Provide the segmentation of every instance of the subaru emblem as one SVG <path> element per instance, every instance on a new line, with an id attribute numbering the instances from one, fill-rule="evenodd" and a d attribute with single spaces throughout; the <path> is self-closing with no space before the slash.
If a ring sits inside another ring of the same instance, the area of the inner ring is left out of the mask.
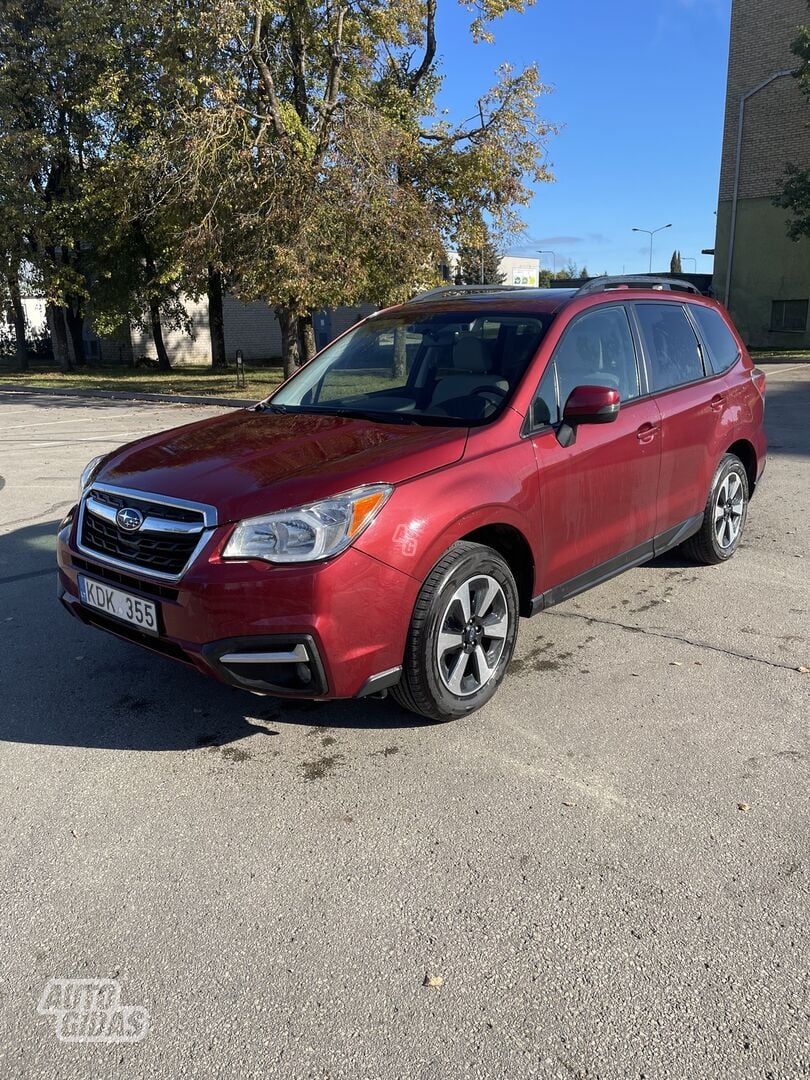
<path id="1" fill-rule="evenodd" d="M 139 530 L 144 520 L 143 514 L 139 510 L 129 507 L 124 507 L 117 512 L 116 517 L 116 523 L 121 530 L 128 533 L 133 533 Z"/>

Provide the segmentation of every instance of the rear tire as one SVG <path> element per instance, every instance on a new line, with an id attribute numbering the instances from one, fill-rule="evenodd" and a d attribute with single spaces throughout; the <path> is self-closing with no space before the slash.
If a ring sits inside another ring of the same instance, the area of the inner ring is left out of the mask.
<path id="1" fill-rule="evenodd" d="M 747 517 L 749 497 L 749 485 L 746 470 L 739 458 L 732 454 L 726 454 L 722 459 L 715 474 L 704 513 L 704 519 L 700 530 L 682 545 L 683 552 L 692 560 L 703 565 L 712 565 L 724 562 L 732 557 L 740 544 Z"/>
<path id="2" fill-rule="evenodd" d="M 516 640 L 519 611 L 517 587 L 509 566 L 497 552 L 485 546 L 460 540 L 450 548 L 431 571 L 421 589 L 414 610 L 407 641 L 401 681 L 391 691 L 393 698 L 406 710 L 439 722 L 451 721 L 479 709 L 492 698 L 504 676 L 512 656 Z"/>

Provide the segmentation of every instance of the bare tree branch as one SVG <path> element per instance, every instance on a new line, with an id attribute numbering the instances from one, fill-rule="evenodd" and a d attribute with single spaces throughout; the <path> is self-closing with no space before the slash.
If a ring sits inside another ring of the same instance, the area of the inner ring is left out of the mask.
<path id="1" fill-rule="evenodd" d="M 435 58 L 437 44 L 435 30 L 437 0 L 427 0 L 426 7 L 426 43 L 425 52 L 418 68 L 407 77 L 407 86 L 410 93 L 415 95 L 423 78 L 428 74 Z"/>
<path id="2" fill-rule="evenodd" d="M 268 101 L 270 116 L 276 136 L 283 137 L 286 133 L 281 114 L 272 74 L 262 54 L 262 40 L 263 20 L 261 12 L 257 7 L 254 11 L 254 28 L 250 48 L 250 52 L 255 64 Z"/>
<path id="3" fill-rule="evenodd" d="M 317 155 L 319 159 L 325 152 L 328 141 L 328 121 L 338 102 L 343 63 L 343 38 L 345 18 L 348 10 L 347 6 L 343 5 L 338 9 L 335 27 L 330 49 L 331 59 L 326 88 L 323 101 L 319 106 L 320 115 L 316 128 L 318 136 Z"/>

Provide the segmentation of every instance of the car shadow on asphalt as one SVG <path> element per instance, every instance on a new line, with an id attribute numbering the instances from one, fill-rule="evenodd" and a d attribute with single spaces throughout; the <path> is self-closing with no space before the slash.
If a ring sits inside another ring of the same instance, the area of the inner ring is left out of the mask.
<path id="1" fill-rule="evenodd" d="M 80 623 L 63 609 L 57 598 L 54 546 L 58 520 L 21 527 L 0 537 L 0 740 L 44 744 L 128 750 L 177 750 L 226 745 L 257 734 L 272 738 L 282 726 L 389 731 L 432 725 L 402 710 L 390 698 L 325 702 L 293 701 L 257 696 L 220 684 L 190 668 Z"/>

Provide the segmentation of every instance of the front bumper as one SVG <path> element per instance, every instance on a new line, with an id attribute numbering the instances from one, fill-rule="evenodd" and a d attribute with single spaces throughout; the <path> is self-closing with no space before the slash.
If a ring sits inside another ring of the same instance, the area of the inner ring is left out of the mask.
<path id="1" fill-rule="evenodd" d="M 57 538 L 59 600 L 77 619 L 158 653 L 190 665 L 222 682 L 259 693 L 321 699 L 354 697 L 381 691 L 398 682 L 411 614 L 419 589 L 418 581 L 353 548 L 327 563 L 283 567 L 254 561 L 222 561 L 218 553 L 228 528 L 218 528 L 176 586 L 161 584 L 143 575 L 107 565 L 76 549 L 75 522 L 68 522 Z M 150 599 L 159 605 L 159 635 L 148 634 L 80 603 L 77 577 L 79 573 Z"/>

